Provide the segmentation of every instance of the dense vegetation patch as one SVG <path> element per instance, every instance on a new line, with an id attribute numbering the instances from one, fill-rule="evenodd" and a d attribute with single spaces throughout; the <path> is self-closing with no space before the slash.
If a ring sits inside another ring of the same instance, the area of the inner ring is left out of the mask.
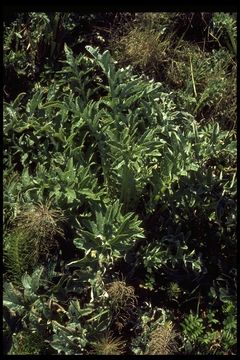
<path id="1" fill-rule="evenodd" d="M 3 317 L 5 354 L 123 355 L 168 354 L 236 354 L 236 294 L 237 290 L 236 231 L 237 182 L 236 175 L 236 14 L 220 13 L 158 13 L 126 14 L 21 13 L 4 23 L 4 168 L 3 172 L 4 194 L 4 298 Z"/>

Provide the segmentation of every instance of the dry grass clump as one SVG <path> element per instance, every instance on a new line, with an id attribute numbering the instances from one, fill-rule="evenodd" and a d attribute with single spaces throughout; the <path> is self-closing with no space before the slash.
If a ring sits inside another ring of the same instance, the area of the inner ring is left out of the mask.
<path id="1" fill-rule="evenodd" d="M 38 203 L 29 208 L 23 209 L 20 214 L 15 218 L 12 231 L 6 236 L 4 247 L 4 258 L 8 273 L 11 277 L 11 280 L 18 284 L 21 284 L 21 278 L 25 271 L 31 271 L 38 262 L 41 256 L 46 257 L 51 249 L 56 245 L 55 235 L 64 235 L 60 225 L 65 219 L 61 210 L 59 209 L 51 209 L 51 205 L 50 202 L 46 202 L 46 204 Z"/>
<path id="2" fill-rule="evenodd" d="M 107 292 L 109 297 L 110 305 L 116 325 L 119 331 L 121 331 L 136 307 L 137 303 L 137 296 L 135 295 L 135 291 L 133 287 L 126 285 L 125 281 L 115 281 L 106 285 Z"/>
<path id="3" fill-rule="evenodd" d="M 160 33 L 151 29 L 145 29 L 133 28 L 132 30 L 120 39 L 119 44 L 124 54 L 124 62 L 129 63 L 141 71 L 143 71 L 148 75 L 156 76 L 161 70 L 163 65 L 167 60 L 168 54 L 168 50 L 171 46 L 171 38 L 162 36 Z"/>
<path id="4" fill-rule="evenodd" d="M 111 303 L 114 307 L 119 308 L 126 308 L 130 309 L 131 308 L 135 308 L 135 307 L 137 303 L 137 298 L 134 292 L 135 292 L 134 287 L 126 285 L 125 281 L 115 281 L 107 285 L 107 292 L 111 301 Z"/>
<path id="5" fill-rule="evenodd" d="M 28 209 L 23 210 L 20 214 L 15 221 L 19 230 L 34 236 L 37 241 L 39 248 L 39 252 L 48 251 L 55 243 L 54 238 L 56 234 L 63 235 L 63 231 L 59 224 L 65 220 L 63 213 L 60 209 L 51 209 L 51 203 L 48 201 L 44 204 L 40 202 L 34 205 Z"/>
<path id="6" fill-rule="evenodd" d="M 92 349 L 91 353 L 98 355 L 122 355 L 125 351 L 125 347 L 126 343 L 119 337 L 115 337 L 110 333 L 106 333 L 104 336 L 92 344 L 93 351 Z"/>
<path id="7" fill-rule="evenodd" d="M 151 332 L 147 352 L 144 354 L 149 355 L 169 355 L 174 354 L 177 350 L 176 333 L 171 322 L 170 321 L 165 323 L 165 324 L 161 326 L 157 326 L 157 328 Z"/>

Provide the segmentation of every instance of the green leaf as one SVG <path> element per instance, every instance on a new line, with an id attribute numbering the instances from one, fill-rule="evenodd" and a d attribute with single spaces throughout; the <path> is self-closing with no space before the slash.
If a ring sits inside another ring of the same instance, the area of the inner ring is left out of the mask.
<path id="1" fill-rule="evenodd" d="M 67 188 L 65 191 L 66 191 L 67 202 L 70 203 L 72 203 L 77 197 L 76 193 L 74 189 Z"/>
<path id="2" fill-rule="evenodd" d="M 4 283 L 3 288 L 4 288 L 3 297 L 3 305 L 13 310 L 20 311 L 24 310 L 24 305 L 23 296 L 21 292 L 15 288 L 13 284 L 11 283 Z"/>

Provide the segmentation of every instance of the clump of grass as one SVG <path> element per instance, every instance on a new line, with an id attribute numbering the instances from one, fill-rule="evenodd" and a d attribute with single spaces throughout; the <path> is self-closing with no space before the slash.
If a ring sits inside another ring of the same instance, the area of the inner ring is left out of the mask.
<path id="1" fill-rule="evenodd" d="M 115 323 L 120 331 L 124 326 L 124 325 L 131 315 L 136 307 L 137 303 L 137 297 L 135 293 L 134 287 L 126 285 L 125 281 L 114 281 L 111 283 L 107 284 L 106 289 L 107 287 L 107 292 L 109 297 L 111 309 L 112 309 L 114 320 L 115 318 Z"/>
<path id="2" fill-rule="evenodd" d="M 222 127 L 234 127 L 236 122 L 236 65 L 230 55 L 226 50 L 222 49 L 209 53 L 202 50 L 198 46 L 182 40 L 174 50 L 172 60 L 166 68 L 166 80 L 176 93 L 176 99 L 180 107 L 191 113 L 199 120 L 204 118 L 210 120 L 218 121 Z"/>
<path id="3" fill-rule="evenodd" d="M 168 50 L 171 46 L 171 38 L 163 36 L 162 34 L 156 31 L 149 29 L 145 29 L 133 28 L 130 32 L 125 35 L 119 40 L 119 44 L 121 51 L 124 55 L 124 61 L 125 65 L 129 63 L 141 72 L 144 71 L 147 75 L 155 77 L 160 75 L 165 62 L 167 61 L 168 55 Z"/>
<path id="4" fill-rule="evenodd" d="M 169 355 L 174 354 L 177 350 L 177 346 L 176 337 L 177 335 L 173 327 L 172 322 L 168 321 L 164 325 L 160 326 L 156 326 L 158 327 L 150 333 L 150 338 L 148 346 L 148 350 L 146 351 L 146 355 Z"/>
<path id="5" fill-rule="evenodd" d="M 110 333 L 106 333 L 104 336 L 95 342 L 92 343 L 92 348 L 94 349 L 90 352 L 97 355 L 122 355 L 125 351 L 125 347 L 126 343 L 119 337 L 115 337 Z"/>
<path id="6" fill-rule="evenodd" d="M 111 283 L 107 284 L 107 292 L 111 301 L 111 303 L 114 307 L 119 308 L 135 308 L 137 302 L 137 298 L 134 292 L 135 292 L 134 287 L 130 286 L 127 286 L 125 281 L 114 281 Z"/>
<path id="7" fill-rule="evenodd" d="M 37 240 L 37 245 L 39 248 L 39 253 L 45 252 L 49 251 L 50 248 L 55 245 L 55 241 L 54 237 L 58 234 L 62 236 L 63 235 L 63 231 L 59 225 L 59 224 L 65 220 L 62 211 L 59 209 L 51 209 L 51 204 L 49 201 L 44 204 L 40 202 L 34 205 L 29 209 L 23 210 L 16 220 L 18 229 L 22 230 L 30 234 L 32 233 L 38 241 Z"/>
<path id="8" fill-rule="evenodd" d="M 213 28 L 213 13 L 136 13 L 132 23 L 123 23 L 122 27 L 124 31 L 112 36 L 110 47 L 121 66 L 132 65 L 137 72 L 144 73 L 158 81 L 164 82 L 165 86 L 176 94 L 176 102 L 179 108 L 191 113 L 199 121 L 217 121 L 223 129 L 232 129 L 236 127 L 236 64 L 231 52 L 222 46 L 216 37 L 210 36 L 214 33 Z M 229 15 L 221 13 L 221 23 L 229 23 Z M 235 26 L 231 25 L 231 37 L 235 39 L 236 35 Z"/>
<path id="9" fill-rule="evenodd" d="M 55 236 L 58 234 L 63 235 L 63 232 L 59 224 L 64 221 L 64 217 L 62 211 L 58 209 L 50 209 L 51 204 L 48 201 L 46 204 L 38 203 L 29 208 L 23 209 L 19 215 L 15 218 L 13 229 L 6 237 L 4 248 L 4 256 L 8 274 L 10 275 L 12 281 L 20 285 L 22 275 L 27 271 L 31 271 L 38 262 L 41 255 L 42 256 L 47 256 L 50 250 L 56 245 Z"/>
<path id="10" fill-rule="evenodd" d="M 109 44 L 111 50 L 121 66 L 125 66 L 131 64 L 137 72 L 141 73 L 143 72 L 156 80 L 163 79 L 165 63 L 169 57 L 168 50 L 171 48 L 174 35 L 174 32 L 165 32 L 173 20 L 174 16 L 170 13 L 135 13 L 132 21 L 127 20 L 123 17 L 122 21 L 118 25 L 112 32 Z"/>

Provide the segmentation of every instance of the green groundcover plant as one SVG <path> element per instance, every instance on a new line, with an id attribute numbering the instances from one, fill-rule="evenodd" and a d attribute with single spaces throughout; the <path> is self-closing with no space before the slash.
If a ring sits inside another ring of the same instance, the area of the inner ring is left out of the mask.
<path id="1" fill-rule="evenodd" d="M 185 39 L 178 46 L 189 50 L 191 67 L 185 72 L 182 60 L 183 53 L 178 53 L 178 71 L 187 78 L 182 78 L 185 87 L 180 91 L 171 90 L 171 80 L 159 81 L 153 79 L 146 73 L 136 73 L 134 63 L 123 66 L 115 60 L 108 48 L 102 49 L 89 41 L 76 51 L 76 43 L 69 41 L 68 35 L 73 33 L 78 20 L 71 14 L 30 14 L 24 28 L 24 13 L 11 25 L 5 26 L 4 50 L 5 56 L 4 63 L 7 73 L 13 66 L 18 76 L 27 78 L 27 68 L 34 72 L 42 31 L 48 29 L 51 35 L 42 42 L 49 52 L 48 63 L 34 83 L 11 98 L 5 97 L 3 107 L 4 154 L 3 161 L 3 236 L 3 315 L 4 353 L 11 355 L 91 355 L 101 355 L 236 354 L 236 295 L 237 291 L 236 226 L 237 189 L 236 170 L 236 131 L 234 126 L 218 121 L 222 115 L 222 106 L 217 107 L 210 83 L 202 73 L 213 68 L 212 81 L 217 81 L 217 64 L 221 63 L 223 78 L 228 81 L 225 71 L 228 65 L 222 63 L 224 56 L 235 57 L 234 21 L 220 13 L 215 14 L 211 32 L 220 42 L 218 53 L 204 54 L 202 63 L 197 63 L 198 50 Z M 205 116 L 202 107 L 208 101 L 214 108 L 209 117 L 199 122 L 199 111 Z M 81 19 L 89 24 L 102 23 L 103 13 Z M 158 16 L 142 18 L 149 24 L 145 31 L 158 24 Z M 192 101 L 189 94 L 188 81 L 199 95 Z M 128 36 L 146 36 L 137 34 L 136 27 Z M 171 42 L 175 36 L 173 32 L 164 41 Z M 115 17 L 109 13 L 105 19 L 106 23 Z M 146 63 L 151 49 L 145 48 Z M 32 48 L 32 59 L 24 48 Z M 41 28 L 34 28 L 33 18 Z M 154 33 L 151 41 L 159 42 Z M 57 35 L 56 28 L 61 36 L 56 44 Z M 214 122 L 215 112 L 220 117 Z M 167 44 L 158 43 L 160 49 Z"/>

